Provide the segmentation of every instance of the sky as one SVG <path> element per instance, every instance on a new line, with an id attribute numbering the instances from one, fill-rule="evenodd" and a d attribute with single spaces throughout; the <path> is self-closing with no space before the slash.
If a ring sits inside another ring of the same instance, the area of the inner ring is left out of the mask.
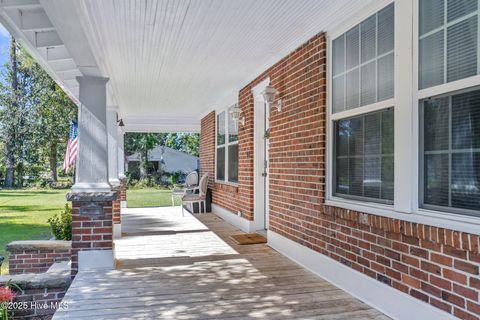
<path id="1" fill-rule="evenodd" d="M 10 36 L 9 32 L 0 24 L 0 68 L 3 68 L 3 65 L 7 62 L 8 58 L 8 50 L 9 46 Z"/>

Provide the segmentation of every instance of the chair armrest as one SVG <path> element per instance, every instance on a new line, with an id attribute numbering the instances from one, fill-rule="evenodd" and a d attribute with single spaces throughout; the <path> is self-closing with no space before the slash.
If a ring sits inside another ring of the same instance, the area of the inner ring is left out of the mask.
<path id="1" fill-rule="evenodd" d="M 200 191 L 200 187 L 198 186 L 191 186 L 193 187 L 189 187 L 185 189 L 185 193 L 195 193 Z"/>

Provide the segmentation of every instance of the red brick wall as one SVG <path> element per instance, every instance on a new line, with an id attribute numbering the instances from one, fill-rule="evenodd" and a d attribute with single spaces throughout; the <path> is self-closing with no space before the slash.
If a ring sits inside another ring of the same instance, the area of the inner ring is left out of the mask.
<path id="1" fill-rule="evenodd" d="M 77 201 L 72 201 L 72 254 L 71 258 L 72 264 L 72 276 L 76 275 L 78 268 L 78 252 L 88 250 L 112 250 L 113 244 L 113 234 L 112 211 L 113 201 L 96 202 L 97 205 L 103 207 L 103 214 L 98 216 L 94 216 L 80 215 L 80 207 L 83 202 Z"/>
<path id="2" fill-rule="evenodd" d="M 112 187 L 112 191 L 114 191 L 118 193 L 117 199 L 112 201 L 112 220 L 113 224 L 120 224 L 121 222 L 121 199 L 122 189 L 122 185 L 117 186 L 119 187 Z"/>
<path id="3" fill-rule="evenodd" d="M 239 181 L 237 185 L 219 183 L 215 183 L 215 135 L 216 115 L 214 111 L 210 113 L 202 119 L 201 123 L 200 144 L 200 174 L 208 173 L 210 178 L 209 186 L 212 190 L 212 202 L 234 213 L 241 212 L 242 217 L 251 220 L 253 219 L 253 123 L 253 106 L 250 110 L 240 102 L 240 106 L 243 110 L 246 119 L 246 123 L 245 127 L 239 126 L 238 138 L 239 140 Z"/>
<path id="4" fill-rule="evenodd" d="M 119 196 L 118 196 L 120 201 L 126 201 L 127 199 L 127 181 L 125 177 L 124 179 L 120 179 L 120 185 Z"/>
<path id="5" fill-rule="evenodd" d="M 9 251 L 9 274 L 14 275 L 14 274 L 33 273 L 43 273 L 47 271 L 53 263 L 61 261 L 70 261 L 71 253 L 70 249 L 48 249 L 43 249 L 14 250 Z"/>
<path id="6" fill-rule="evenodd" d="M 282 113 L 272 108 L 270 123 L 270 230 L 282 235 L 400 291 L 463 319 L 480 319 L 480 273 L 479 236 L 410 222 L 325 206 L 325 180 L 326 62 L 326 40 L 324 34 L 319 34 L 280 61 L 239 92 L 239 104 L 246 117 L 246 126 L 239 131 L 242 138 L 239 142 L 241 156 L 240 165 L 242 191 L 214 185 L 214 201 L 233 212 L 240 207 L 245 217 L 251 219 L 253 215 L 253 100 L 251 89 L 268 76 L 273 86 L 279 90 L 283 105 Z M 214 116 L 212 112 L 202 120 L 202 137 L 203 142 L 201 157 L 202 169 L 214 171 Z"/>
<path id="7" fill-rule="evenodd" d="M 62 306 L 60 303 L 69 287 L 60 286 L 58 287 L 54 287 L 34 289 L 26 289 L 21 292 L 17 292 L 13 302 L 19 307 L 13 310 L 11 319 L 16 320 L 16 319 L 29 320 L 44 320 L 51 319 L 58 307 L 67 307 L 67 305 Z"/>
<path id="8" fill-rule="evenodd" d="M 200 176 L 207 173 L 209 176 L 209 188 L 214 188 L 215 168 L 215 124 L 216 116 L 214 110 L 206 116 L 201 120 L 200 145 Z"/>

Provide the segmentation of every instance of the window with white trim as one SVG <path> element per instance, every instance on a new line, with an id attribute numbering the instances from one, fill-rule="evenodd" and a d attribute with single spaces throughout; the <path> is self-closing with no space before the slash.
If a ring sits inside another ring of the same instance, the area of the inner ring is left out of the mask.
<path id="1" fill-rule="evenodd" d="M 333 159 L 332 195 L 347 199 L 392 204 L 394 199 L 394 110 L 393 106 L 394 88 L 394 4 L 392 3 L 366 19 L 332 41 L 332 68 L 331 72 L 332 82 L 331 124 L 333 129 Z"/>
<path id="2" fill-rule="evenodd" d="M 478 11 L 478 0 L 419 0 L 419 89 L 422 89 L 462 79 L 479 74 L 478 25 L 479 16 Z"/>
<path id="3" fill-rule="evenodd" d="M 232 111 L 237 105 L 233 105 L 226 110 L 217 115 L 216 142 L 216 181 L 225 182 L 238 183 L 238 123 L 233 117 Z"/>
<path id="4" fill-rule="evenodd" d="M 421 155 L 420 162 L 421 178 L 420 199 L 424 208 L 461 213 L 480 216 L 480 90 L 462 92 L 420 101 Z"/>
<path id="5" fill-rule="evenodd" d="M 419 96 L 424 98 L 419 101 L 419 206 L 428 210 L 444 211 L 466 215 L 480 216 L 480 91 L 478 87 L 471 87 L 476 83 L 460 84 L 454 82 L 479 75 L 480 59 L 478 32 L 479 8 L 479 0 L 419 0 L 418 64 Z M 430 97 L 423 93 L 428 90 L 434 92 L 434 96 Z"/>
<path id="6" fill-rule="evenodd" d="M 333 52 L 332 57 L 332 113 L 335 113 L 371 104 L 393 98 L 394 94 L 394 5 L 393 3 L 365 20 L 342 35 L 332 41 Z"/>

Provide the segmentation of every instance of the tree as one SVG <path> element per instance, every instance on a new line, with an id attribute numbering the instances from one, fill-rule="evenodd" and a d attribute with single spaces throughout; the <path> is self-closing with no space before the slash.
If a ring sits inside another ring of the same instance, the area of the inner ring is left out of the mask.
<path id="1" fill-rule="evenodd" d="M 33 148 L 37 153 L 39 160 L 48 164 L 50 177 L 53 182 L 57 182 L 57 169 L 59 156 L 65 152 L 70 121 L 76 119 L 77 107 L 65 93 L 53 80 L 33 59 L 30 55 L 26 54 L 24 58 L 24 63 L 35 80 L 34 97 L 36 105 L 34 114 L 35 122 L 32 128 L 34 132 Z"/>
<path id="2" fill-rule="evenodd" d="M 4 142 L 5 186 L 10 188 L 16 185 L 21 187 L 25 170 L 43 166 L 43 170 L 48 168 L 53 181 L 57 181 L 58 154 L 64 152 L 66 144 L 70 120 L 75 118 L 76 110 L 75 105 L 61 89 L 27 52 L 18 45 L 12 37 L 10 49 L 10 55 L 9 64 L 4 68 L 3 79 L 0 83 L 0 137 Z"/>
<path id="3" fill-rule="evenodd" d="M 199 140 L 200 136 L 196 133 L 168 133 L 166 139 L 166 146 L 171 148 L 177 150 L 188 153 L 195 156 L 199 156 Z"/>
<path id="4" fill-rule="evenodd" d="M 0 114 L 0 119 L 2 123 L 0 133 L 4 142 L 5 172 L 5 187 L 10 188 L 15 187 L 15 171 L 17 171 L 17 185 L 22 185 L 25 152 L 24 147 L 28 140 L 28 128 L 30 124 L 29 105 L 25 95 L 27 88 L 31 82 L 28 76 L 22 74 L 18 58 L 18 45 L 13 36 L 10 43 L 9 60 L 4 77 L 4 81 L 0 83 L 0 103 L 3 107 Z"/>
<path id="5" fill-rule="evenodd" d="M 13 149 L 14 151 L 14 139 L 16 135 L 14 123 L 10 122 L 2 127 L 5 133 L 5 156 L 6 166 L 5 187 L 12 188 L 14 184 L 14 175 L 15 159 Z M 9 54 L 10 60 L 10 75 L 11 81 L 10 81 L 12 96 L 7 103 L 7 107 L 4 113 L 5 118 L 12 116 L 11 118 L 15 118 L 17 103 L 16 95 L 17 87 L 17 72 L 16 49 L 16 43 L 14 38 L 12 36 Z"/>

